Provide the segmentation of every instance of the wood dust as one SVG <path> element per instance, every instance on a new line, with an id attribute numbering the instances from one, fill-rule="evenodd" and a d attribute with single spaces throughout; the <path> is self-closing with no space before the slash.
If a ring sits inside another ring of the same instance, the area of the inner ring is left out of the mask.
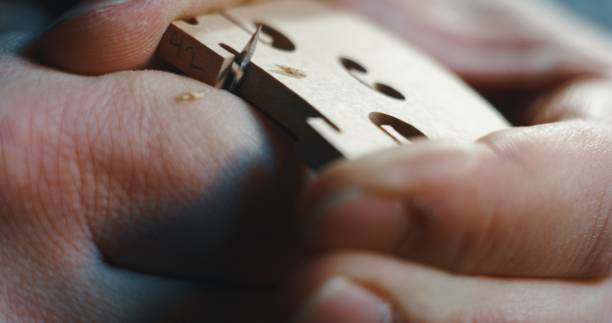
<path id="1" fill-rule="evenodd" d="M 296 68 L 291 67 L 282 65 L 277 65 L 278 69 L 276 72 L 284 75 L 299 79 L 303 79 L 307 76 L 306 73 Z"/>
<path id="2" fill-rule="evenodd" d="M 203 92 L 185 92 L 175 99 L 179 102 L 189 102 L 201 100 L 201 99 L 205 97 Z"/>

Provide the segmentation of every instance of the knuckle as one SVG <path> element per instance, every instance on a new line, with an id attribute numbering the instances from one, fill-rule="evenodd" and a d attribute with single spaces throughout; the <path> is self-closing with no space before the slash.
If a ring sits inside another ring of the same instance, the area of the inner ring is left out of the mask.
<path id="1" fill-rule="evenodd" d="M 521 130 L 512 129 L 494 133 L 480 139 L 478 142 L 485 149 L 487 157 L 494 160 L 492 162 L 505 168 L 517 170 L 521 173 L 535 173 L 538 171 L 534 158 L 538 156 L 537 152 L 541 149 L 539 146 L 542 140 L 541 136 L 535 131 L 525 129 Z"/>

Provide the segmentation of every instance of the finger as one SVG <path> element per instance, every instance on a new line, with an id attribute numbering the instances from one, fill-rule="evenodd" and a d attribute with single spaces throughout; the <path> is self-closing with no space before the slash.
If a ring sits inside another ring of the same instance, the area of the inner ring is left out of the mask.
<path id="1" fill-rule="evenodd" d="M 60 19 L 50 31 L 43 35 L 40 41 L 40 58 L 47 64 L 67 71 L 81 74 L 96 75 L 124 70 L 139 69 L 145 67 L 151 60 L 162 36 L 170 22 L 180 17 L 192 16 L 223 5 L 238 1 L 227 0 L 153 1 L 131 0 L 89 0 L 83 2 Z"/>
<path id="2" fill-rule="evenodd" d="M 303 301 L 294 322 L 301 323 L 353 322 L 357 323 L 402 322 L 574 322 L 603 322 L 610 316 L 608 291 L 610 284 L 603 282 L 567 282 L 494 279 L 455 276 L 425 267 L 374 256 L 347 254 L 327 258 L 301 274 L 296 289 L 297 298 Z"/>
<path id="3" fill-rule="evenodd" d="M 125 72 L 97 78 L 81 77 L 34 68 L 24 68 L 20 62 L 12 61 L 0 65 L 2 77 L 10 77 L 12 83 L 1 88 L 2 104 L 0 177 L 3 183 L 0 196 L 9 205 L 10 214 L 25 214 L 20 219 L 45 224 L 50 222 L 60 235 L 71 224 L 95 241 L 106 261 L 116 266 L 154 274 L 192 278 L 213 276 L 259 282 L 277 280 L 278 273 L 296 252 L 291 251 L 290 214 L 305 176 L 305 169 L 294 153 L 291 142 L 243 102 L 226 93 L 189 79 L 162 72 Z M 186 92 L 196 94 L 191 101 L 177 100 Z"/>
<path id="4" fill-rule="evenodd" d="M 276 301 L 275 291 L 270 289 L 239 287 L 223 288 L 123 270 L 103 264 L 97 256 L 91 243 L 82 243 L 75 249 L 75 240 L 62 239 L 57 232 L 41 230 L 40 226 L 27 228 L 19 226 L 3 232 L 0 259 L 3 263 L 2 274 L 3 288 L 0 292 L 0 318 L 7 322 L 198 322 L 206 321 L 221 322 L 274 322 Z"/>
<path id="5" fill-rule="evenodd" d="M 612 246 L 609 222 L 611 201 L 610 186 L 612 175 L 607 166 L 612 160 L 611 143 L 612 133 L 608 128 L 577 123 L 553 125 L 511 130 L 486 137 L 477 144 L 461 145 L 448 143 L 422 142 L 358 161 L 342 163 L 326 171 L 310 190 L 303 203 L 306 213 L 302 215 L 306 242 L 314 250 L 360 249 L 382 251 L 457 272 L 480 274 L 538 277 L 590 277 L 610 274 L 612 259 Z"/>
<path id="6" fill-rule="evenodd" d="M 374 3 L 366 0 L 336 0 L 351 6 L 376 19 L 388 28 L 398 33 L 430 54 L 481 90 L 504 89 L 529 89 L 569 79 L 577 75 L 595 73 L 612 64 L 608 54 L 612 45 L 606 36 L 559 7 L 544 1 L 519 2 L 513 1 L 474 1 L 470 0 L 422 1 L 401 1 L 387 0 Z"/>
<path id="7" fill-rule="evenodd" d="M 528 123 L 533 124 L 539 124 L 556 122 L 577 119 L 587 120 L 592 122 L 605 123 L 609 124 L 612 120 L 612 112 L 609 107 L 612 107 L 612 80 L 609 76 L 599 78 L 584 78 L 565 84 L 541 99 L 532 106 L 528 112 L 526 118 Z"/>

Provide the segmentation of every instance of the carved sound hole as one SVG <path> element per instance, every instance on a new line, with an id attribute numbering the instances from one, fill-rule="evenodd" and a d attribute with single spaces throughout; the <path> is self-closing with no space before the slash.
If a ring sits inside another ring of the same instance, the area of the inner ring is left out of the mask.
<path id="1" fill-rule="evenodd" d="M 224 43 L 219 43 L 219 46 L 223 48 L 225 50 L 229 52 L 234 55 L 238 55 L 240 53 L 237 50 L 228 45 Z"/>
<path id="2" fill-rule="evenodd" d="M 284 51 L 292 52 L 296 50 L 296 46 L 294 42 L 288 37 L 284 34 L 271 26 L 261 22 L 256 22 L 255 25 L 262 27 L 262 42 L 263 42 L 274 48 Z"/>
<path id="3" fill-rule="evenodd" d="M 183 21 L 190 25 L 197 26 L 199 25 L 199 19 L 198 21 L 197 17 L 189 17 L 184 19 L 183 20 Z"/>
<path id="4" fill-rule="evenodd" d="M 388 97 L 398 100 L 405 100 L 405 96 L 400 92 L 391 86 L 380 82 L 373 82 L 367 79 L 368 70 L 365 67 L 354 60 L 345 57 L 341 57 L 340 60 L 341 63 L 348 72 L 357 80 L 361 83 L 370 88 Z"/>
<path id="5" fill-rule="evenodd" d="M 420 138 L 426 138 L 425 134 L 413 126 L 401 120 L 386 114 L 374 112 L 376 113 L 370 113 L 369 118 L 376 126 L 384 132 L 396 142 L 399 144 L 404 144 L 409 142 L 412 140 Z"/>

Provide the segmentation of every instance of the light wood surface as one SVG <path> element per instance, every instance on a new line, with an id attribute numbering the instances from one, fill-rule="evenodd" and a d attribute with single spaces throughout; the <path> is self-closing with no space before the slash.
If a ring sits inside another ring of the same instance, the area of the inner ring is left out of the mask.
<path id="1" fill-rule="evenodd" d="M 356 158 L 411 141 L 419 137 L 473 141 L 488 133 L 505 128 L 509 125 L 494 109 L 453 75 L 421 53 L 399 39 L 364 19 L 342 10 L 314 1 L 275 1 L 228 9 L 222 12 L 199 17 L 195 20 L 176 21 L 170 26 L 161 43 L 159 52 L 162 57 L 188 75 L 216 87 L 221 73 L 231 62 L 235 52 L 242 50 L 255 30 L 257 24 L 263 24 L 264 34 L 253 58 L 253 64 L 237 90 L 237 94 L 270 116 L 294 137 L 310 165 L 317 168 L 337 158 Z"/>

